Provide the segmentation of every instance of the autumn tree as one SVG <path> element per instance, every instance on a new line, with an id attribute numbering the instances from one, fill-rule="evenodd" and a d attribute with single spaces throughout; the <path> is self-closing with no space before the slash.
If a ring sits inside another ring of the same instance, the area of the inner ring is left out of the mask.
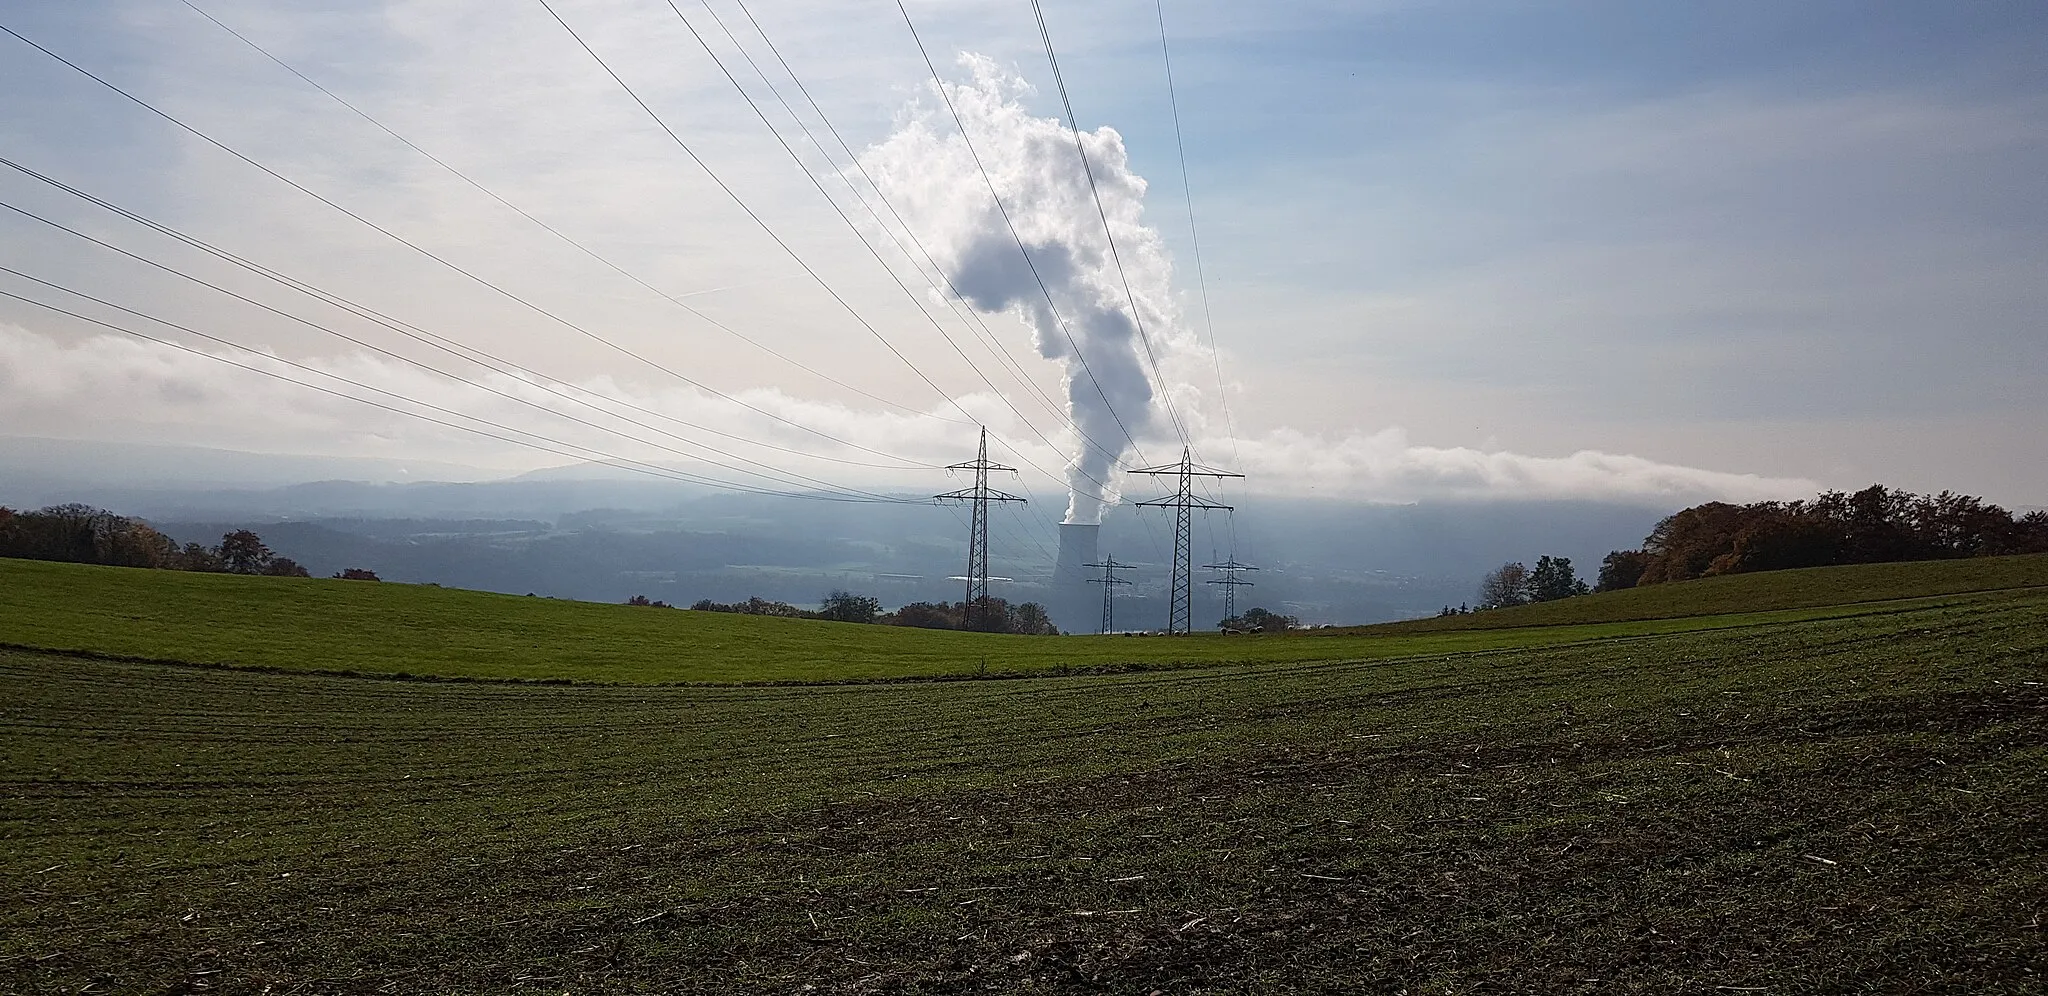
<path id="1" fill-rule="evenodd" d="M 1484 609 L 1494 609 L 1524 604 L 1529 601 L 1528 588 L 1530 573 L 1526 565 L 1519 562 L 1509 562 L 1486 574 L 1482 580 L 1479 591 L 1479 608 Z"/>
<path id="2" fill-rule="evenodd" d="M 2036 511 L 2020 517 L 1976 497 L 1946 491 L 1928 496 L 1874 485 L 1856 492 L 1828 491 L 1808 500 L 1737 505 L 1709 503 L 1681 511 L 1657 524 L 1640 551 L 1618 551 L 1610 557 L 1617 583 L 1640 564 L 1637 583 L 1650 584 L 1724 574 L 1818 566 L 2048 552 L 2048 514 Z M 1610 585 L 1608 565 L 1602 565 L 1602 590 L 1625 585 Z"/>

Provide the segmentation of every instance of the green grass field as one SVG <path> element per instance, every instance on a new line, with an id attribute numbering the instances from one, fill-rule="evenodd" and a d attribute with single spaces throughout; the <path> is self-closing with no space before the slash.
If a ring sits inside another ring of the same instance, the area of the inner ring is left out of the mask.
<path id="1" fill-rule="evenodd" d="M 1368 629 L 1383 633 L 1414 633 L 1461 629 L 1569 625 L 1614 621 L 1688 617 L 1877 602 L 1940 595 L 2048 586 L 2048 554 L 1946 561 L 1889 563 L 1801 569 L 1712 577 L 1683 583 L 1658 585 L 1462 616 L 1384 624 Z M 1323 631 L 1330 635 L 1361 631 L 1367 627 Z"/>
<path id="2" fill-rule="evenodd" d="M 1897 610 L 1918 604 L 1961 601 L 2048 583 L 2048 555 L 1745 575 L 1621 592 L 1473 616 L 1301 634 L 1228 637 L 1012 637 L 581 603 L 407 585 L 178 573 L 0 559 L 0 644 L 201 664 L 340 672 L 619 683 L 814 681 L 1043 673 L 1075 670 L 1374 659 L 1521 648 Z"/>

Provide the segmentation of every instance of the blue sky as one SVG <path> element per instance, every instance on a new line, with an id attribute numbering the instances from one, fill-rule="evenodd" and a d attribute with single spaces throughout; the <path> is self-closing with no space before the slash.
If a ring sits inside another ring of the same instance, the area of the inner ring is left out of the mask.
<path id="1" fill-rule="evenodd" d="M 1188 159 L 1227 394 L 1247 466 L 1269 479 L 1398 500 L 1477 478 L 1489 492 L 1761 495 L 1880 481 L 2047 505 L 2048 289 L 2048 9 L 2036 3 L 1610 3 L 1166 4 Z M 929 408 L 930 392 L 861 333 L 705 181 L 533 3 L 258 4 L 213 0 L 200 5 L 509 198 L 672 292 L 873 394 Z M 883 418 L 858 395 L 728 343 L 577 257 L 310 91 L 179 3 L 0 4 L 1 20 L 358 211 L 710 384 L 861 426 L 895 452 L 941 455 L 954 427 Z M 0 142 L 12 157 L 545 372 L 719 420 L 718 406 L 448 275 L 136 110 L 11 39 L 0 38 Z M 558 7 L 764 217 L 862 311 L 902 340 L 956 398 L 980 388 L 855 241 L 661 2 L 577 0 Z M 201 377 L 199 370 L 126 353 L 127 376 L 51 371 L 115 362 L 87 328 L 3 301 L 0 378 L 26 385 L 4 415 L 20 434 L 171 437 L 246 448 L 484 459 L 471 444 L 309 403 L 261 430 L 235 408 L 224 382 L 119 392 L 131 379 Z M 1152 4 L 1050 2 L 1045 7 L 1082 128 L 1113 127 L 1149 188 L 1141 213 L 1164 247 L 1181 349 L 1168 366 L 1224 453 L 1216 380 L 1208 357 Z M 934 106 L 894 5 L 759 2 L 748 5 L 854 147 L 877 146 Z M 17 219 L 0 219 L 6 266 L 126 296 L 265 349 L 480 405 L 458 389 L 379 368 L 347 348 L 117 262 Z M 977 52 L 1037 87 L 1028 111 L 1061 114 L 1026 3 L 913 3 L 911 11 L 946 76 L 966 79 L 955 54 Z M 126 240 L 131 234 L 31 182 L 5 176 L 0 197 Z M 1013 360 L 1050 392 L 1061 376 L 1018 323 L 995 323 Z M 1608 457 L 1660 468 L 1649 486 Z M 732 432 L 765 431 L 734 414 Z"/>

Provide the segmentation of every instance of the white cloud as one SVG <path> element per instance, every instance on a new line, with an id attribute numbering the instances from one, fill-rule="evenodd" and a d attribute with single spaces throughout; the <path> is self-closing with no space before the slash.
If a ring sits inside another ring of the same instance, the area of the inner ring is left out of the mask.
<path id="1" fill-rule="evenodd" d="M 1586 450 L 1557 458 L 1464 447 L 1415 446 L 1401 428 L 1389 428 L 1367 435 L 1323 438 L 1285 429 L 1240 443 L 1246 471 L 1254 481 L 1287 480 L 1289 487 L 1376 500 L 1408 500 L 1443 497 L 1624 499 L 1684 503 L 1715 499 L 1743 502 L 1798 497 L 1819 490 L 1812 481 L 1713 471 L 1662 463 L 1634 456 Z"/>
<path id="2" fill-rule="evenodd" d="M 95 335 L 67 343 L 14 326 L 0 325 L 0 420 L 15 434 L 185 444 L 323 456 L 393 457 L 520 470 L 571 462 L 561 456 L 442 427 L 230 366 L 206 355 L 114 335 Z M 1296 493 L 1313 488 L 1379 500 L 1455 497 L 1628 499 L 1684 502 L 1714 498 L 1750 500 L 1810 493 L 1812 482 L 1701 470 L 1615 454 L 1582 452 L 1560 457 L 1413 445 L 1399 428 L 1325 439 L 1285 429 L 1238 441 L 1252 491 Z M 737 456 L 851 487 L 935 490 L 945 481 L 934 466 L 960 459 L 973 431 L 957 423 L 807 400 L 764 388 L 739 394 L 747 403 L 788 420 L 784 423 L 690 388 L 648 392 L 597 376 L 568 386 L 600 396 L 615 413 L 729 450 Z M 384 391 L 626 458 L 694 470 L 757 487 L 807 488 L 803 481 L 765 480 L 732 468 L 710 469 L 680 456 L 703 451 L 622 420 L 578 409 L 532 383 L 492 373 L 477 379 L 491 388 L 619 430 L 617 434 L 548 417 L 509 399 L 370 355 L 349 354 L 305 365 Z M 1006 408 L 989 395 L 968 395 L 958 401 L 1016 444 L 1022 457 L 1058 473 L 1059 453 L 1022 436 Z M 893 469 L 795 457 L 785 451 L 719 439 L 669 418 L 856 464 L 892 463 L 888 458 L 831 443 L 796 426 L 806 426 L 907 460 Z M 322 378 L 263 355 L 235 354 L 233 360 L 292 379 L 317 383 Z M 368 391 L 325 380 L 339 391 L 373 397 Z M 1229 440 L 1205 440 L 1214 452 L 1228 452 Z"/>

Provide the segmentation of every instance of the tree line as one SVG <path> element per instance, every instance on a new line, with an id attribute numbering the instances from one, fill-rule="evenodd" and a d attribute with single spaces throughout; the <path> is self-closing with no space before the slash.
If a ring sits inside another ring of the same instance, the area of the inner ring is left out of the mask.
<path id="1" fill-rule="evenodd" d="M 913 602 L 886 613 L 878 598 L 835 589 L 824 598 L 816 610 L 806 609 L 786 602 L 755 597 L 727 604 L 704 598 L 690 605 L 689 610 L 935 629 L 968 630 L 966 602 Z M 1031 635 L 1060 635 L 1043 606 L 1037 602 L 1011 603 L 999 597 L 989 597 L 981 606 L 985 611 L 977 613 L 985 622 L 972 627 L 979 631 Z M 666 603 L 635 595 L 626 604 L 667 608 Z"/>
<path id="2" fill-rule="evenodd" d="M 1593 589 L 1577 575 L 1570 558 L 1543 555 L 1533 569 L 1521 562 L 1509 562 L 1484 575 L 1480 585 L 1477 610 L 1488 610 L 1538 602 L 1552 601 L 1591 593 Z M 1453 608 L 1445 605 L 1438 616 L 1453 616 L 1476 611 L 1470 604 Z"/>
<path id="3" fill-rule="evenodd" d="M 1302 628 L 1299 617 L 1274 612 L 1261 607 L 1253 607 L 1234 617 L 1224 619 L 1218 622 L 1218 629 L 1226 634 L 1249 633 L 1282 632 Z"/>
<path id="4" fill-rule="evenodd" d="M 1857 492 L 1827 491 L 1813 499 L 1740 505 L 1714 501 L 1682 510 L 1656 524 L 1640 549 L 1613 551 L 1602 561 L 1598 589 L 1605 591 L 1716 575 L 1847 564 L 1946 559 L 2048 552 L 2048 512 L 2037 510 L 2018 516 L 1980 498 L 1946 491 L 1929 496 L 1875 485 Z"/>
<path id="5" fill-rule="evenodd" d="M 74 502 L 26 512 L 0 507 L 0 557 L 203 572 L 298 577 L 308 577 L 310 572 L 290 558 L 277 555 L 251 530 L 237 530 L 225 534 L 219 544 L 210 547 L 195 543 L 179 544 L 142 521 Z"/>

